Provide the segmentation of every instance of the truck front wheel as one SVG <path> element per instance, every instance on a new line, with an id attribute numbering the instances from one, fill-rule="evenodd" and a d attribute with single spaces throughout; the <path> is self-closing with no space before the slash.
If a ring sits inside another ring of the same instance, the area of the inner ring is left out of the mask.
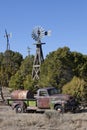
<path id="1" fill-rule="evenodd" d="M 64 108 L 60 105 L 55 105 L 54 109 L 60 113 L 63 113 L 64 112 Z"/>

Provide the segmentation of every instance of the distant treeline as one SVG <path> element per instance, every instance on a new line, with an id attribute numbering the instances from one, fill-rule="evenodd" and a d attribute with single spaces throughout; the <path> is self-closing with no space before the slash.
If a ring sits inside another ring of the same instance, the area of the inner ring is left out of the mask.
<path id="1" fill-rule="evenodd" d="M 61 90 L 62 93 L 66 93 L 71 94 L 75 96 L 79 99 L 87 99 L 87 55 L 84 55 L 78 52 L 71 52 L 69 48 L 67 47 L 62 47 L 64 48 L 59 48 L 55 51 L 49 53 L 46 57 L 44 61 L 41 66 L 40 80 L 33 80 L 32 77 L 32 70 L 34 57 L 33 55 L 27 56 L 23 59 L 23 56 L 18 52 L 14 52 L 10 50 L 5 52 L 6 53 L 0 53 L 0 85 L 5 87 L 9 87 L 13 89 L 32 89 L 34 92 L 37 87 L 42 87 L 53 86 Z"/>

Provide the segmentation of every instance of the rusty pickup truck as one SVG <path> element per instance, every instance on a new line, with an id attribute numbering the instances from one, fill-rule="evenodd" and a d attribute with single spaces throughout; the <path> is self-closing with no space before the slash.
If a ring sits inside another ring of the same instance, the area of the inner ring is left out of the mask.
<path id="1" fill-rule="evenodd" d="M 12 106 L 12 108 L 16 110 L 17 113 L 20 113 L 30 111 L 45 111 L 47 109 L 51 109 L 56 110 L 60 112 L 72 111 L 73 113 L 77 108 L 77 101 L 76 103 L 75 98 L 69 95 L 64 94 L 60 94 L 58 90 L 59 89 L 57 89 L 53 87 L 49 87 L 47 88 L 42 88 L 37 90 L 37 94 L 35 95 L 33 95 L 30 91 L 26 90 L 16 90 L 12 92 L 11 97 L 11 98 L 6 101 L 8 101 L 8 105 Z"/>

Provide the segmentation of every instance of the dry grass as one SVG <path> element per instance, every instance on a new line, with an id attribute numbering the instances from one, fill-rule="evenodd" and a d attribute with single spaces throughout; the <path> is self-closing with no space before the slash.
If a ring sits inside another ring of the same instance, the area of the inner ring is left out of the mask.
<path id="1" fill-rule="evenodd" d="M 15 111 L 14 111 L 8 106 L 0 106 L 0 130 L 87 130 L 87 113 L 75 114 L 69 114 L 71 113 L 63 114 L 63 115 L 58 113 L 55 111 L 47 111 L 43 114 L 35 113 L 28 113 L 16 114 Z"/>

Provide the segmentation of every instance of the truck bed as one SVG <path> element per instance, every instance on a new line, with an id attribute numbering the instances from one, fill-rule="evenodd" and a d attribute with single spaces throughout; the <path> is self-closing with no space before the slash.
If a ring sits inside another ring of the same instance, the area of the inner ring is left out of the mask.
<path id="1" fill-rule="evenodd" d="M 12 106 L 13 103 L 22 102 L 26 103 L 27 107 L 36 107 L 37 105 L 37 100 L 35 99 L 7 99 L 7 104 L 11 106 Z"/>

